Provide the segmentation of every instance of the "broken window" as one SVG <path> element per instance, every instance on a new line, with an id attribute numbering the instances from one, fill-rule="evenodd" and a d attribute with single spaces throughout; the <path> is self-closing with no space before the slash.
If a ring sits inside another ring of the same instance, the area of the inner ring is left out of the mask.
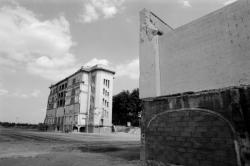
<path id="1" fill-rule="evenodd" d="M 75 95 L 75 89 L 72 89 L 71 95 L 73 95 L 71 96 Z"/>
<path id="2" fill-rule="evenodd" d="M 70 104 L 74 104 L 75 100 L 74 101 L 74 97 L 71 97 Z"/>

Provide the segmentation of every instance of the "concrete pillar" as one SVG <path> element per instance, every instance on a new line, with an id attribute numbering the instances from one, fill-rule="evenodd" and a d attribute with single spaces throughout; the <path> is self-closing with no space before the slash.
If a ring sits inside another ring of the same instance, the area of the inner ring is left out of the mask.
<path id="1" fill-rule="evenodd" d="M 160 68 L 159 63 L 160 59 L 159 54 L 159 46 L 158 42 L 160 36 L 169 31 L 172 31 L 172 28 L 165 23 L 161 20 L 155 15 L 151 12 L 145 9 L 143 9 L 140 13 L 140 46 L 139 50 L 140 64 L 140 82 L 139 80 L 140 88 L 140 96 L 141 98 L 152 97 L 160 96 L 161 94 L 160 75 Z"/>

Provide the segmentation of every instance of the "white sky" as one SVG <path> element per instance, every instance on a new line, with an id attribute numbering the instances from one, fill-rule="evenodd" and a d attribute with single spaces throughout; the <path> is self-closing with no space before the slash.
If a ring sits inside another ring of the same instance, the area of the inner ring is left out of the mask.
<path id="1" fill-rule="evenodd" d="M 144 8 L 150 9 L 172 27 L 177 27 L 233 2 L 233 0 L 122 0 L 20 0 L 18 1 L 0 0 L 0 121 L 38 123 L 44 120 L 46 109 L 47 99 L 49 92 L 49 85 L 74 72 L 82 65 L 100 63 L 108 65 L 115 69 L 117 73 L 114 84 L 114 90 L 115 94 L 123 90 L 130 90 L 138 87 L 139 67 L 138 53 L 139 41 L 139 11 Z"/>

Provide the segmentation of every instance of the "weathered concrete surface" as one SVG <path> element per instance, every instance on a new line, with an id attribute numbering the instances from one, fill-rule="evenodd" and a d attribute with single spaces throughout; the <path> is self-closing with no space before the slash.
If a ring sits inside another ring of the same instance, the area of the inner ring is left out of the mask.
<path id="1" fill-rule="evenodd" d="M 248 145 L 248 138 L 250 126 L 250 86 L 241 86 L 207 91 L 203 91 L 195 93 L 188 93 L 144 99 L 144 108 L 142 118 L 142 139 L 141 160 L 147 163 L 153 162 L 157 163 L 161 163 L 165 165 L 172 164 L 190 166 L 235 166 L 248 161 L 246 157 L 247 152 L 245 150 Z"/>
<path id="2" fill-rule="evenodd" d="M 141 24 L 140 25 L 140 59 L 140 88 L 144 90 L 147 89 L 147 90 L 142 92 L 144 97 L 145 96 L 159 96 L 160 94 L 160 79 L 159 52 L 159 46 L 158 48 L 159 35 L 163 33 L 167 33 L 168 31 L 172 31 L 172 28 L 165 23 L 152 13 L 145 9 L 140 12 L 140 20 Z M 162 31 L 158 31 L 159 28 Z"/>
<path id="3" fill-rule="evenodd" d="M 232 86 L 246 85 L 250 84 L 250 24 L 250 0 L 239 0 L 239 1 L 198 19 L 185 25 L 175 29 L 172 28 L 161 20 L 151 12 L 144 10 L 141 13 L 140 44 L 140 97 L 142 98 L 173 94 L 189 91 L 197 91 L 221 88 Z"/>

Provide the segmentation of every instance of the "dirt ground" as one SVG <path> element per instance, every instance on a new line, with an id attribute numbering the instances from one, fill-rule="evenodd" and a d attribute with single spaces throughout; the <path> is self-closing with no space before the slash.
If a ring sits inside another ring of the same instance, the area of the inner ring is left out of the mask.
<path id="1" fill-rule="evenodd" d="M 44 132 L 40 132 L 14 128 L 4 128 L 0 127 L 0 166 L 113 166 L 135 166 L 139 165 L 139 155 L 140 151 L 139 148 L 140 144 L 138 135 L 131 135 L 123 133 L 115 134 L 97 134 L 75 133 L 64 133 Z"/>

